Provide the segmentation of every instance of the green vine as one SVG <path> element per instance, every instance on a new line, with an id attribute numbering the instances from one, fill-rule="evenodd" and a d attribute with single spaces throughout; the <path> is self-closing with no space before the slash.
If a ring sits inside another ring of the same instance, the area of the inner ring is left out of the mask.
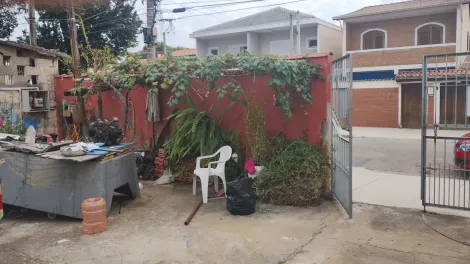
<path id="1" fill-rule="evenodd" d="M 12 120 L 12 116 L 14 115 L 13 110 L 13 104 L 12 104 L 10 109 L 0 109 L 0 133 L 3 133 L 17 135 L 23 135 L 27 132 L 25 128 L 23 128 L 21 120 L 16 120 L 15 124 Z"/>
<path id="2" fill-rule="evenodd" d="M 239 95 L 243 94 L 243 89 L 233 76 L 240 75 L 272 75 L 268 85 L 275 91 L 274 105 L 279 106 L 287 117 L 292 117 L 291 107 L 295 96 L 309 103 L 312 103 L 311 87 L 312 79 L 324 79 L 320 74 L 321 66 L 311 63 L 306 60 L 286 60 L 277 56 L 254 56 L 248 53 L 242 53 L 237 55 L 213 56 L 202 58 L 169 57 L 165 59 L 158 59 L 151 61 L 141 60 L 138 54 L 129 55 L 118 64 L 111 65 L 93 75 L 95 83 L 103 82 L 120 89 L 130 90 L 136 85 L 147 86 L 150 90 L 154 87 L 171 90 L 172 95 L 168 102 L 168 106 L 172 107 L 179 103 L 190 89 L 202 99 L 212 92 L 216 92 L 219 100 L 227 96 L 234 102 L 244 102 Z M 195 79 L 207 82 L 207 86 L 199 89 L 193 87 L 190 82 Z M 225 77 L 224 82 L 217 82 Z"/>

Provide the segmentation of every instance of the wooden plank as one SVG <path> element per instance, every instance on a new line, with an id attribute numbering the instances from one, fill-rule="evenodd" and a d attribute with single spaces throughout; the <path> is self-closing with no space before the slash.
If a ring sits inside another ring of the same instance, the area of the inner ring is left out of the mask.
<path id="1" fill-rule="evenodd" d="M 44 158 L 48 158 L 58 160 L 68 160 L 78 162 L 84 162 L 98 159 L 103 156 L 101 155 L 87 155 L 72 157 L 67 157 L 62 155 L 60 151 L 61 150 L 50 152 L 49 152 L 38 154 L 36 155 L 39 156 L 40 156 Z"/>
<path id="2" fill-rule="evenodd" d="M 31 153 L 35 154 L 42 153 L 52 150 L 56 150 L 63 146 L 69 145 L 74 142 L 72 141 L 57 142 L 51 143 L 43 143 L 27 144 L 23 142 L 15 141 L 0 141 L 0 145 L 15 149 L 15 150 L 26 153 Z"/>

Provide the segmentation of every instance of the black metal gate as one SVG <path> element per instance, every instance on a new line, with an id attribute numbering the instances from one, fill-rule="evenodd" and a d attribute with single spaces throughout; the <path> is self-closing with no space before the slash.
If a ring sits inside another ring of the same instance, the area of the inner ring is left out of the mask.
<path id="1" fill-rule="evenodd" d="M 421 114 L 422 122 L 421 177 L 421 198 L 424 209 L 428 206 L 441 207 L 464 210 L 470 210 L 470 184 L 469 180 L 470 164 L 470 133 L 470 104 L 470 74 L 469 70 L 470 62 L 470 53 L 463 53 L 432 55 L 428 55 L 423 58 L 422 77 L 422 105 Z"/>
<path id="2" fill-rule="evenodd" d="M 352 59 L 351 55 L 347 55 L 334 61 L 332 67 L 332 82 L 331 119 L 331 146 L 332 180 L 332 190 L 334 196 L 352 218 L 352 91 Z"/>

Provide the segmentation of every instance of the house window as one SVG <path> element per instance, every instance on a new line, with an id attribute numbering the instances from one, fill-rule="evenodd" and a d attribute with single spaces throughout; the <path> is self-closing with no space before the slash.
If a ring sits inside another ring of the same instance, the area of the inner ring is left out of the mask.
<path id="1" fill-rule="evenodd" d="M 426 24 L 421 26 L 417 28 L 416 33 L 417 34 L 416 39 L 416 45 L 429 45 L 440 44 L 444 43 L 444 25 L 443 25 L 435 23 L 431 24 Z"/>
<path id="2" fill-rule="evenodd" d="M 209 54 L 212 55 L 219 55 L 219 48 L 215 47 L 213 48 L 209 48 Z"/>
<path id="3" fill-rule="evenodd" d="M 13 75 L 4 75 L 4 81 L 5 85 L 13 85 Z"/>
<path id="4" fill-rule="evenodd" d="M 31 84 L 33 85 L 37 85 L 38 83 L 38 76 L 36 75 L 32 75 L 31 78 Z"/>
<path id="5" fill-rule="evenodd" d="M 363 50 L 374 49 L 381 49 L 386 47 L 386 31 L 384 30 L 378 29 L 375 29 L 364 32 L 362 35 L 362 48 Z"/>
<path id="6" fill-rule="evenodd" d="M 16 49 L 17 57 L 23 57 L 23 50 L 18 49 L 17 51 Z"/>
<path id="7" fill-rule="evenodd" d="M 17 66 L 17 75 L 20 76 L 24 76 L 25 74 L 25 66 Z"/>
<path id="8" fill-rule="evenodd" d="M 9 56 L 3 56 L 3 65 L 6 66 L 11 66 L 11 57 Z"/>
<path id="9" fill-rule="evenodd" d="M 309 50 L 313 50 L 318 48 L 318 42 L 317 38 L 307 38 L 307 49 Z"/>
<path id="10" fill-rule="evenodd" d="M 29 61 L 29 66 L 31 67 L 35 67 L 35 59 L 34 58 L 30 58 Z"/>

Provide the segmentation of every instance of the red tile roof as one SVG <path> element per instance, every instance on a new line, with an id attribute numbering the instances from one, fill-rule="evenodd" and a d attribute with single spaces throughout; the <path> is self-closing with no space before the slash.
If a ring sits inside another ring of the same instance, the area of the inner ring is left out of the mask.
<path id="1" fill-rule="evenodd" d="M 437 70 L 429 70 L 428 73 L 428 79 L 437 78 L 435 79 L 449 78 L 449 79 L 461 77 L 466 77 L 470 79 L 470 70 L 462 68 L 461 69 L 457 69 Z M 402 80 L 417 79 L 421 80 L 422 76 L 422 71 L 404 71 L 397 74 L 396 74 L 395 78 L 397 81 Z"/>
<path id="2" fill-rule="evenodd" d="M 376 14 L 416 9 L 431 7 L 435 7 L 445 5 L 461 4 L 470 2 L 470 0 L 413 0 L 411 1 L 406 1 L 388 4 L 378 5 L 365 7 L 356 11 L 346 14 L 339 16 L 333 17 L 334 20 L 341 20 L 341 19 L 357 17 Z"/>
<path id="3" fill-rule="evenodd" d="M 188 56 L 196 56 L 196 49 L 183 49 L 181 50 L 177 50 L 173 52 L 172 51 L 172 55 L 173 57 Z"/>

